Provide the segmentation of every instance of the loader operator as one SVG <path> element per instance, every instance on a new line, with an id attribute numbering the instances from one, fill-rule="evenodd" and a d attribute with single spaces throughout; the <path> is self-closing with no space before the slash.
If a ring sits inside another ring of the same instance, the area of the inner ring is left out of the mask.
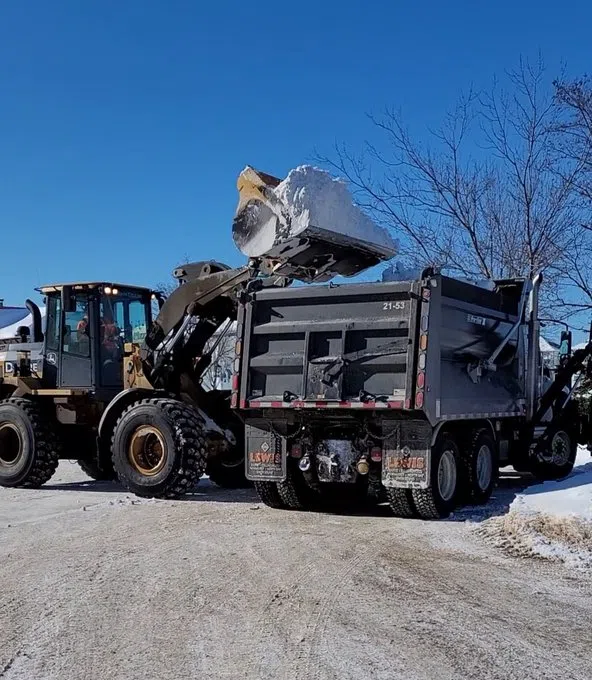
<path id="1" fill-rule="evenodd" d="M 101 319 L 101 343 L 105 354 L 116 360 L 119 347 L 119 331 L 113 320 L 110 316 L 106 315 Z"/>

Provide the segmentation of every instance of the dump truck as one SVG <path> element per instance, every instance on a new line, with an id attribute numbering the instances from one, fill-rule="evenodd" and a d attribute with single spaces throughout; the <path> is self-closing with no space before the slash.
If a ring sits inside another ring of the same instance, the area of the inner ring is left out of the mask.
<path id="1" fill-rule="evenodd" d="M 261 233 L 290 234 L 289 215 L 274 191 L 280 180 L 261 173 L 239 181 L 240 199 L 234 226 L 235 243 L 250 257 L 258 256 L 258 247 L 275 248 L 275 271 L 308 282 L 325 281 L 307 286 L 245 288 L 239 304 L 232 401 L 245 423 L 246 476 L 253 481 L 263 503 L 278 508 L 321 508 L 328 498 L 385 497 L 398 517 L 444 518 L 460 505 L 485 503 L 491 496 L 500 468 L 510 465 L 544 480 L 567 476 L 574 464 L 578 443 L 592 445 L 592 431 L 572 395 L 580 377 L 592 374 L 592 335 L 584 348 L 571 352 L 571 337 L 566 333 L 560 365 L 553 377 L 544 370 L 540 355 L 539 295 L 542 277 L 494 281 L 485 287 L 449 277 L 429 267 L 416 280 L 369 283 L 339 283 L 335 277 L 359 272 L 381 256 L 367 247 L 360 257 L 357 239 L 312 224 L 287 245 Z"/>

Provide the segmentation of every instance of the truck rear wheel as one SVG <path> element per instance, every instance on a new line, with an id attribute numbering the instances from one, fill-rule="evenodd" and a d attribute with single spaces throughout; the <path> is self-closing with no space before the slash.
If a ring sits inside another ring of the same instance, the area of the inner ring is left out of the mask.
<path id="1" fill-rule="evenodd" d="M 204 422 L 197 410 L 188 404 L 169 398 L 154 398 L 140 401 L 128 407 L 119 419 L 115 427 L 112 440 L 113 465 L 118 479 L 123 486 L 138 496 L 157 498 L 177 498 L 192 490 L 206 468 L 206 442 L 204 434 Z"/>
<path id="2" fill-rule="evenodd" d="M 478 505 L 487 503 L 490 498 L 496 483 L 498 472 L 498 459 L 496 443 L 487 430 L 481 429 L 473 432 L 466 446 L 461 451 L 461 485 L 462 493 L 468 503 Z"/>
<path id="3" fill-rule="evenodd" d="M 542 481 L 562 479 L 571 473 L 574 465 L 577 452 L 577 442 L 576 438 L 572 432 L 564 427 L 557 427 L 551 434 L 547 443 L 547 451 L 545 451 L 547 460 L 543 461 L 532 461 L 530 467 L 530 472 L 538 479 Z"/>
<path id="4" fill-rule="evenodd" d="M 321 494 L 309 485 L 306 481 L 303 474 L 299 468 L 297 461 L 289 458 L 287 462 L 287 472 L 286 479 L 277 483 L 278 492 L 286 508 L 297 510 L 307 510 L 312 509 L 321 505 L 322 499 Z"/>
<path id="5" fill-rule="evenodd" d="M 386 488 L 386 494 L 391 508 L 395 516 L 402 518 L 412 518 L 417 516 L 417 513 L 414 504 L 411 490 L 407 489 L 391 488 Z"/>
<path id="6" fill-rule="evenodd" d="M 427 489 L 412 489 L 412 497 L 419 516 L 424 519 L 442 519 L 448 517 L 456 505 L 459 486 L 459 468 L 460 456 L 457 444 L 450 435 L 444 435 L 435 445 L 432 449 L 431 456 L 430 485 Z"/>
<path id="7" fill-rule="evenodd" d="M 287 508 L 279 493 L 277 483 L 269 481 L 262 481 L 258 482 L 254 482 L 254 486 L 262 503 L 263 503 L 269 507 L 276 509 L 284 509 Z"/>
<path id="8" fill-rule="evenodd" d="M 52 477 L 58 466 L 61 450 L 61 445 L 56 428 L 48 416 L 39 405 L 29 400 L 20 398 L 11 398 L 0 403 L 0 485 L 6 487 L 40 487 Z"/>

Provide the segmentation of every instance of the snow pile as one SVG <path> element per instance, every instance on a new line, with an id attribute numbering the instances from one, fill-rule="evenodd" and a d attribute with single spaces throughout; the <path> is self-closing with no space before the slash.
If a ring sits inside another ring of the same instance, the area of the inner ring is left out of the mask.
<path id="1" fill-rule="evenodd" d="M 511 504 L 507 515 L 490 519 L 480 525 L 479 532 L 513 554 L 520 556 L 536 556 L 563 562 L 570 566 L 592 568 L 592 459 L 588 450 L 580 447 L 573 472 L 567 479 L 554 482 L 546 482 L 532 486 L 519 493 Z"/>
<path id="2" fill-rule="evenodd" d="M 479 525 L 477 532 L 498 547 L 516 557 L 541 558 L 561 562 L 570 567 L 582 569 L 592 569 L 592 523 L 575 517 L 563 517 L 540 513 L 525 514 L 514 511 L 506 515 L 490 519 Z"/>
<path id="3" fill-rule="evenodd" d="M 392 257 L 397 249 L 396 244 L 387 231 L 376 224 L 356 205 L 344 181 L 332 176 L 324 170 L 308 165 L 304 165 L 293 169 L 283 181 L 273 191 L 281 201 L 289 216 L 291 223 L 290 236 L 297 236 L 311 226 L 320 228 L 364 241 L 389 252 Z"/>

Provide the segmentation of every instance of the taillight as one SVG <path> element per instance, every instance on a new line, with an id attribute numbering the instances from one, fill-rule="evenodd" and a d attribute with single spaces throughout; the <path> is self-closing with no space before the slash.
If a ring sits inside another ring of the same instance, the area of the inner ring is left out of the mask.
<path id="1" fill-rule="evenodd" d="M 372 447 L 370 454 L 371 460 L 374 462 L 381 462 L 382 460 L 382 449 L 379 447 Z"/>
<path id="2" fill-rule="evenodd" d="M 418 409 L 422 408 L 424 403 L 424 393 L 419 391 L 416 395 L 415 404 Z"/>
<path id="3" fill-rule="evenodd" d="M 423 390 L 423 389 L 425 385 L 425 373 L 424 373 L 420 371 L 418 374 L 417 379 L 417 388 L 421 390 Z"/>
<path id="4" fill-rule="evenodd" d="M 302 456 L 302 449 L 301 445 L 297 444 L 293 444 L 291 447 L 290 451 L 290 455 L 294 458 L 301 458 Z"/>

